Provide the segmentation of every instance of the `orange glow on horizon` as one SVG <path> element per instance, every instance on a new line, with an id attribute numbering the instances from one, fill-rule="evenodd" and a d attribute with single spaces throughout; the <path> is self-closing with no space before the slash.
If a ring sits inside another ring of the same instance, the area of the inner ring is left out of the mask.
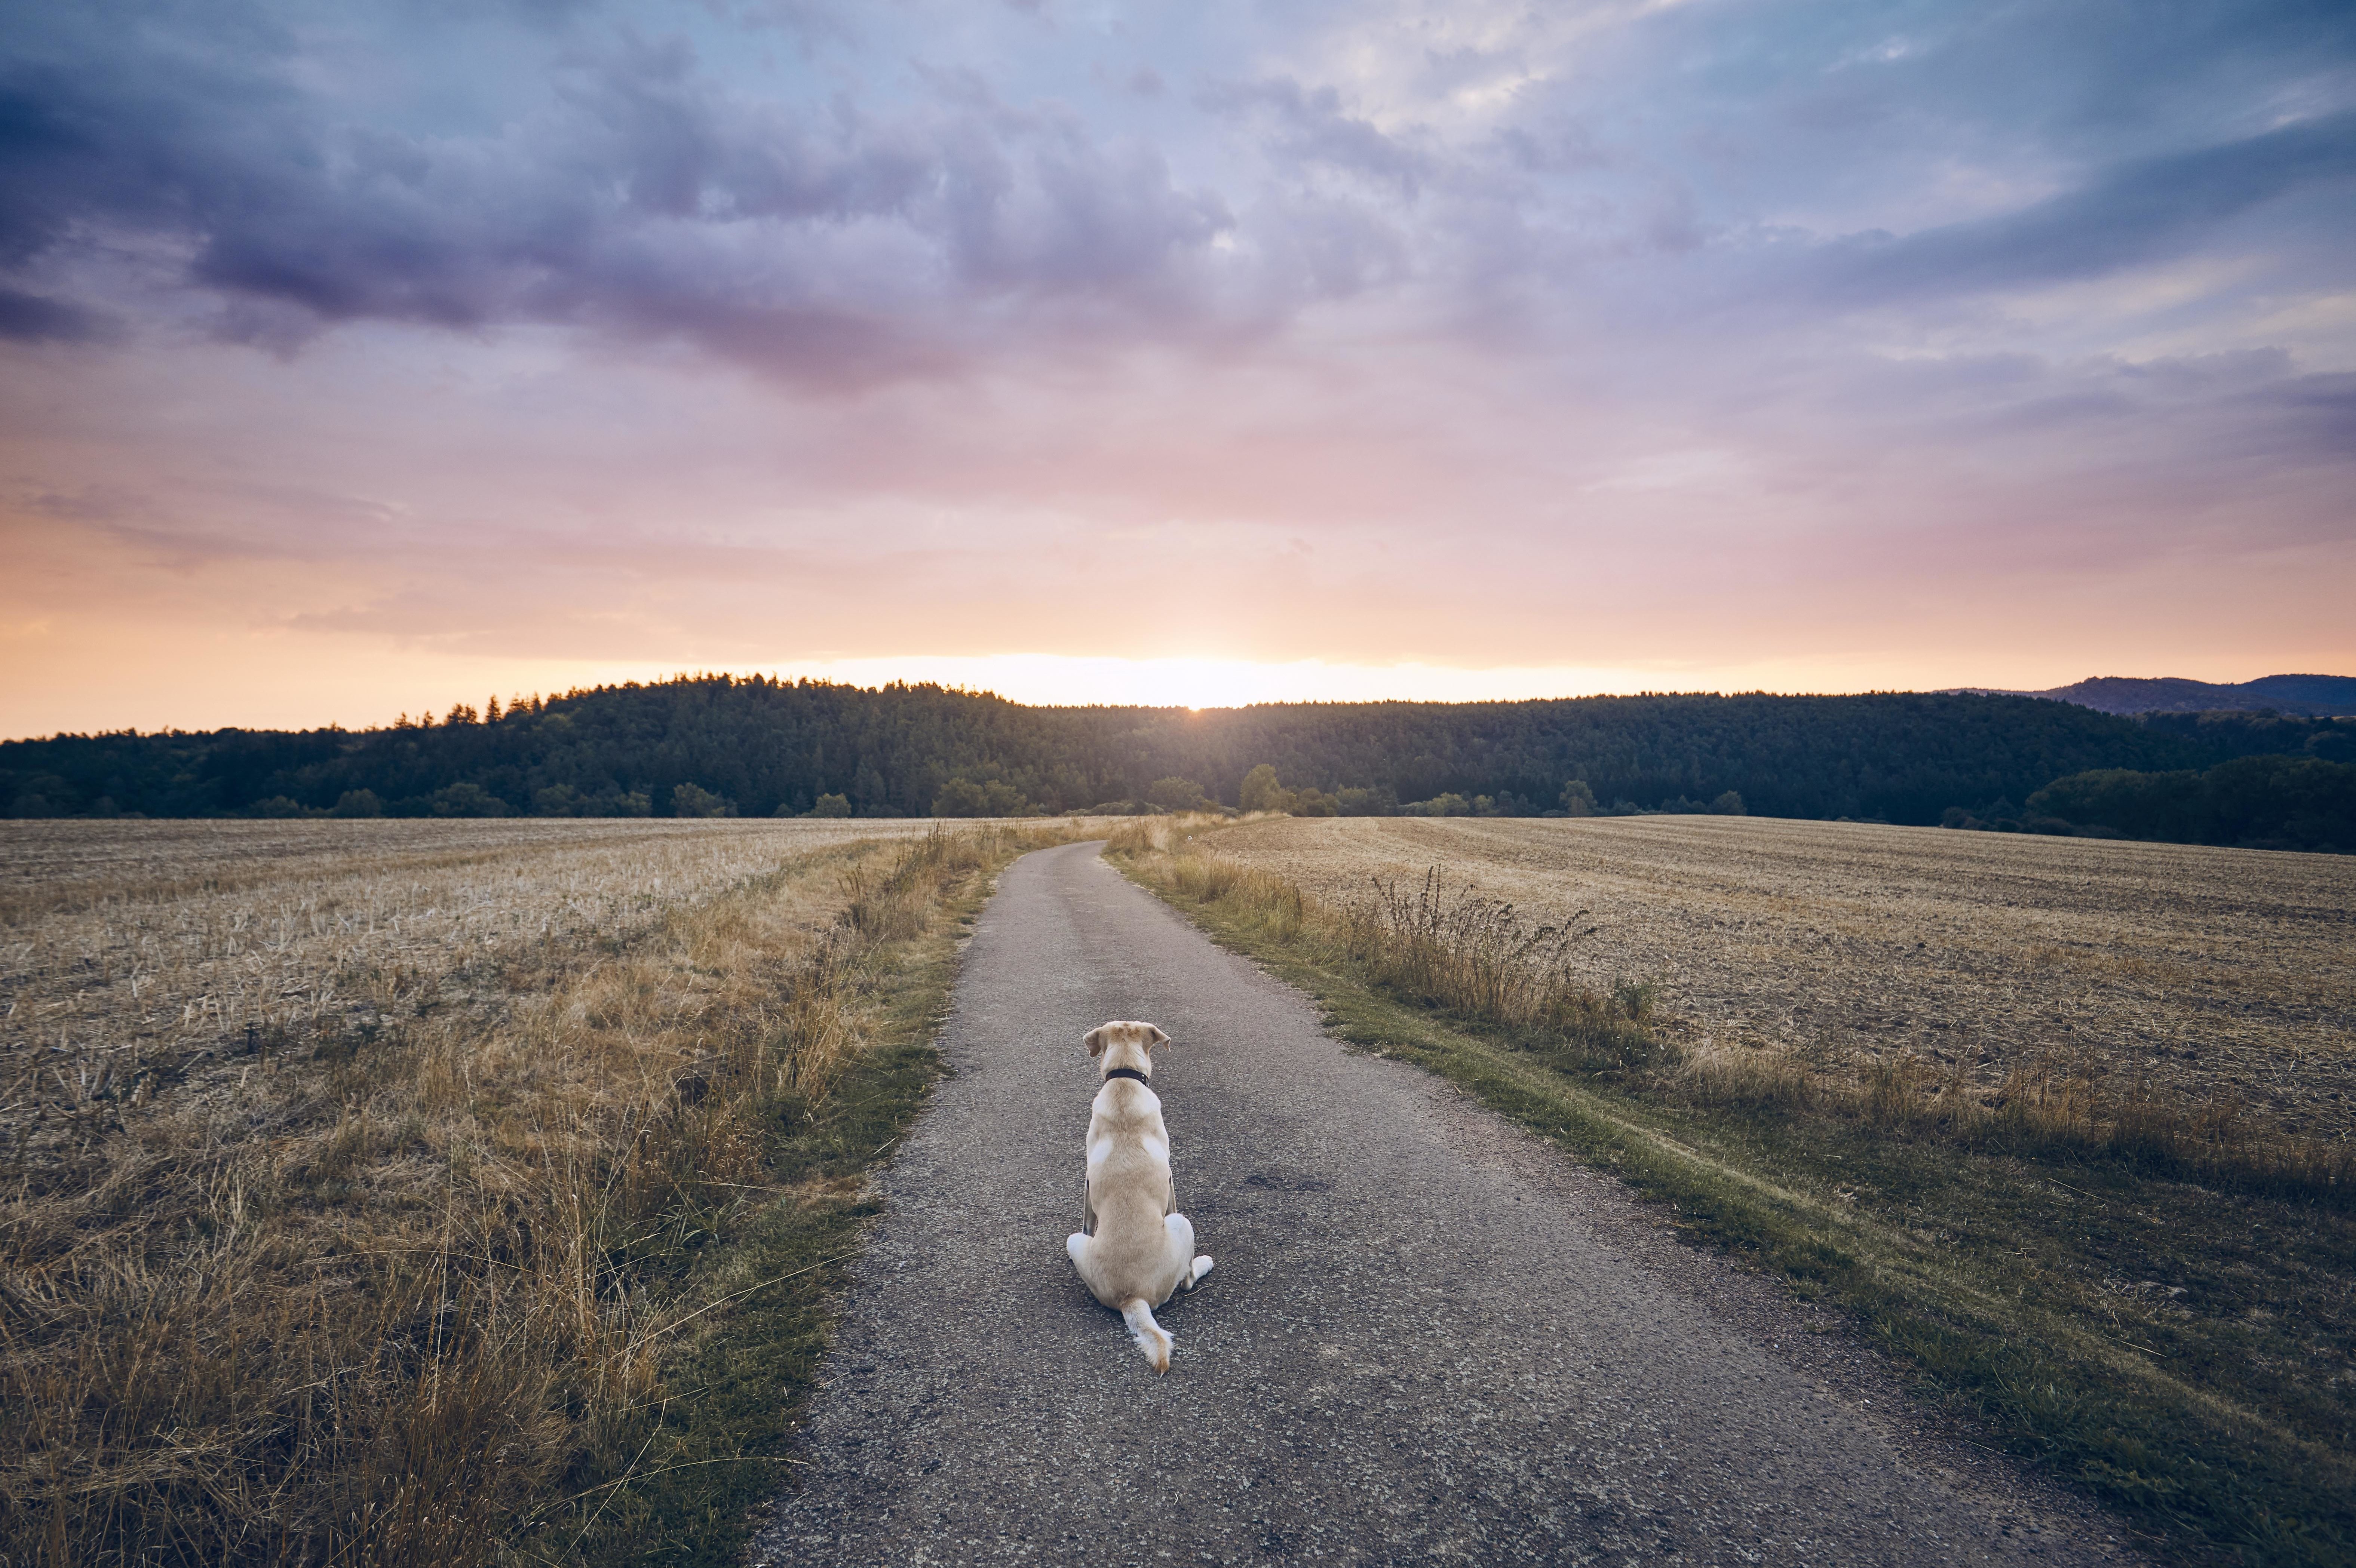
<path id="1" fill-rule="evenodd" d="M 862 687 L 930 683 L 1033 706 L 1138 706 L 1204 711 L 1279 702 L 1494 701 L 1669 691 L 1822 693 L 1978 687 L 2041 689 L 2098 674 L 2167 674 L 2224 681 L 2249 679 L 2275 669 L 1971 668 L 1961 659 L 1885 658 L 1662 667 L 1516 666 L 1477 668 L 1412 663 L 1391 665 L 1192 657 L 1131 659 L 1024 654 L 841 659 L 769 663 L 680 660 L 677 663 L 475 659 L 417 651 L 390 658 L 338 639 L 324 639 L 294 659 L 274 641 L 225 637 L 196 659 L 154 650 L 152 660 L 56 668 L 57 679 L 23 680 L 0 692 L 0 739 L 112 730 L 369 728 L 391 725 L 399 714 L 445 713 L 459 701 L 479 709 L 494 692 L 499 700 L 632 681 L 654 682 L 699 672 L 819 679 Z"/>

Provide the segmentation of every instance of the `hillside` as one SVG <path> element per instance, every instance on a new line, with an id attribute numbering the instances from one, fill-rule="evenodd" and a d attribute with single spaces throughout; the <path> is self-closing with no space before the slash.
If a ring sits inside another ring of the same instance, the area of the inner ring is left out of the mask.
<path id="1" fill-rule="evenodd" d="M 2019 800 L 2060 777 L 2095 769 L 2199 770 L 2241 755 L 2308 753 L 2348 761 L 2356 724 L 2218 714 L 2144 722 L 2023 697 L 1910 694 L 1818 697 L 1673 695 L 1452 705 L 1416 703 L 1268 705 L 1235 709 L 1036 708 L 926 685 L 867 689 L 820 683 L 701 677 L 588 690 L 371 731 L 125 732 L 0 742 L 0 797 L 14 816 L 289 815 L 500 816 L 778 815 L 823 810 L 882 817 L 952 811 L 1064 811 L 1144 797 L 1158 781 L 1180 777 L 1230 805 L 1251 767 L 1270 763 L 1287 784 L 1343 793 L 1342 810 L 1375 814 L 1453 792 L 1500 815 L 1532 815 L 1557 805 L 1568 780 L 1584 780 L 1601 806 L 1686 809 L 1733 790 L 1756 815 L 1935 823 L 1945 809 Z"/>
<path id="2" fill-rule="evenodd" d="M 2331 716 L 2356 714 L 2356 677 L 2286 674 L 2268 676 L 2239 684 L 2218 684 L 2177 677 L 2095 677 L 2063 687 L 2025 694 L 2064 701 L 2114 715 L 2271 710 L 2290 715 Z"/>

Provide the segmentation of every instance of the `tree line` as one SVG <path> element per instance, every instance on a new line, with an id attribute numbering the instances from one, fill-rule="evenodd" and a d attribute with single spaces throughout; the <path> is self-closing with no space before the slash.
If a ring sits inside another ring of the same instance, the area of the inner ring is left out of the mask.
<path id="1" fill-rule="evenodd" d="M 1960 694 L 1874 694 L 1836 697 L 1682 694 L 1494 703 L 1280 703 L 1233 709 L 1027 707 L 988 695 L 906 683 L 872 689 L 806 680 L 699 676 L 469 705 L 372 730 L 72 734 L 0 743 L 0 797 L 12 816 L 843 816 L 1005 815 L 1202 803 L 1238 806 L 1254 770 L 1295 809 L 1344 813 L 1746 810 L 1756 815 L 1933 824 L 1953 807 L 1973 814 L 2087 771 L 2187 772 L 2259 753 L 2356 760 L 2356 721 L 2243 714 L 2120 718 L 2040 699 Z"/>
<path id="2" fill-rule="evenodd" d="M 1944 827 L 2334 853 L 2356 853 L 2356 767 L 2302 754 L 2246 756 L 2201 771 L 2091 770 L 2064 777 L 2029 795 L 2019 809 L 2001 801 L 1983 808 L 1984 816 L 1955 807 L 1942 816 Z"/>

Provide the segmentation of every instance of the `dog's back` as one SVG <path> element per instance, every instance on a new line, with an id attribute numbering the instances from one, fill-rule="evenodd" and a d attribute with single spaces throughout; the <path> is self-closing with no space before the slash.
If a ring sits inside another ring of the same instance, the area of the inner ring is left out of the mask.
<path id="1" fill-rule="evenodd" d="M 1211 1266 L 1211 1258 L 1194 1256 L 1192 1222 L 1176 1211 L 1166 1129 L 1159 1099 L 1143 1080 L 1151 1069 L 1150 1051 L 1169 1038 L 1151 1024 L 1115 1022 L 1090 1032 L 1086 1041 L 1107 1074 L 1092 1105 L 1087 1144 L 1087 1228 L 1067 1238 L 1067 1250 L 1084 1283 L 1100 1303 L 1121 1313 L 1141 1349 L 1159 1372 L 1167 1371 L 1173 1341 L 1151 1314 L 1180 1286 L 1191 1287 Z"/>

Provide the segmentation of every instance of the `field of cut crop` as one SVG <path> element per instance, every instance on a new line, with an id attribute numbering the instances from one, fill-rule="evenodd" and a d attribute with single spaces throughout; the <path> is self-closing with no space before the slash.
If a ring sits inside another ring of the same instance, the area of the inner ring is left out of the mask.
<path id="1" fill-rule="evenodd" d="M 365 1028 L 400 1004 L 466 988 L 457 977 L 538 946 L 566 953 L 625 943 L 671 907 L 693 903 L 741 880 L 834 844 L 926 831 L 918 821 L 49 821 L 0 823 L 0 1127 L 37 1146 L 67 1135 L 71 1111 L 93 1100 L 145 1101 L 164 1081 L 179 1082 L 211 1061 L 246 1058 L 288 1032 L 330 1020 Z"/>
<path id="2" fill-rule="evenodd" d="M 1149 819 L 1116 834 L 1115 861 L 1219 938 L 1314 996 L 1342 1039 L 1427 1067 L 1656 1202 L 1682 1232 L 1742 1254 L 1804 1296 L 1836 1304 L 1912 1371 L 1919 1394 L 1996 1445 L 2100 1499 L 2163 1562 L 2334 1566 L 2356 1560 L 2355 1141 L 2351 1135 L 2356 859 L 1779 820 L 1665 817 L 1600 819 Z"/>
<path id="3" fill-rule="evenodd" d="M 783 1420 L 823 1343 L 830 1272 L 855 1246 L 864 1167 L 922 1104 L 959 923 L 1008 858 L 1068 829 L 900 821 L 27 822 L 0 824 L 0 1563 L 626 1562 L 659 1534 L 679 1563 L 730 1562 L 748 1502 L 775 1482 Z"/>
<path id="4" fill-rule="evenodd" d="M 1964 1072 L 1991 1093 L 2018 1068 L 2094 1077 L 2110 1095 L 2147 1091 L 2198 1105 L 2233 1102 L 2246 1120 L 2302 1136 L 2335 1139 L 2356 1128 L 2356 858 L 1751 818 L 1661 816 L 1593 819 L 1274 819 L 1215 833 L 1205 846 L 1337 902 L 1365 896 L 1374 878 L 1418 880 L 1436 867 L 1446 882 L 1512 901 L 1529 920 L 1595 926 L 1574 960 L 1599 991 L 1623 981 L 1654 983 L 1665 1029 L 1687 1041 L 1792 1053 L 1819 1071 L 1861 1067 L 1895 1051 Z"/>

